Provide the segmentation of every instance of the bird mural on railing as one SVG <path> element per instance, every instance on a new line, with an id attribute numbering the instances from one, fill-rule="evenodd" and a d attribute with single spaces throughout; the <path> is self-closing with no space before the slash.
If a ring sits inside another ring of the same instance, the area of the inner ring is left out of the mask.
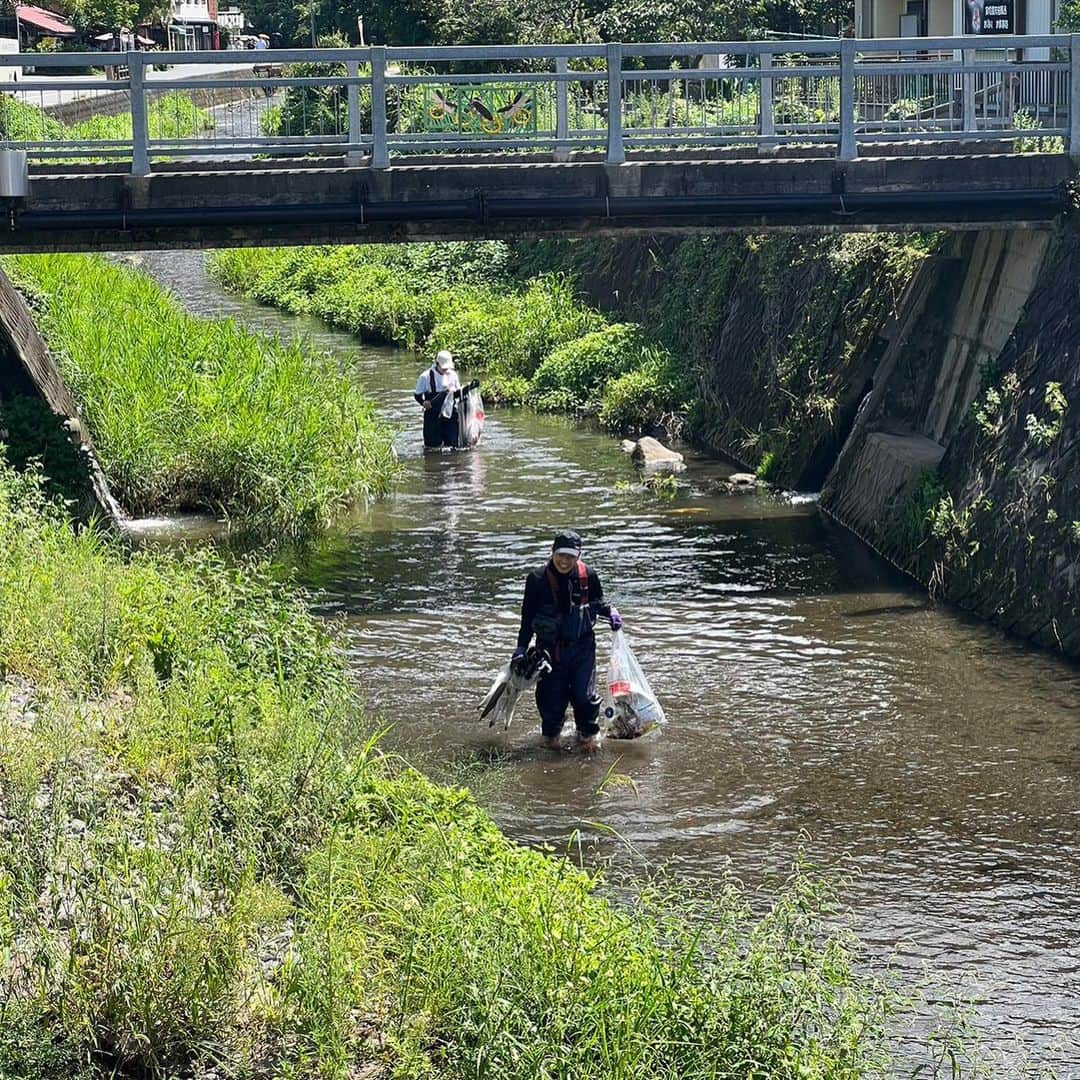
<path id="1" fill-rule="evenodd" d="M 501 133 L 508 125 L 523 127 L 530 123 L 532 99 L 525 91 L 519 91 L 509 103 L 493 110 L 478 96 L 474 96 L 465 106 L 460 106 L 439 90 L 432 89 L 432 102 L 428 110 L 429 117 L 436 122 L 449 121 L 453 123 L 462 121 L 465 114 L 471 114 L 478 119 L 481 132 L 490 135 Z"/>
<path id="2" fill-rule="evenodd" d="M 445 119 L 455 120 L 457 112 L 457 105 L 452 101 L 445 97 L 439 90 L 436 89 L 431 92 L 435 103 L 429 108 L 429 114 L 433 120 L 439 121 Z"/>
<path id="3" fill-rule="evenodd" d="M 532 101 L 525 91 L 519 91 L 513 100 L 505 106 L 500 107 L 497 111 L 504 121 L 513 124 L 518 127 L 523 127 L 527 125 L 531 118 L 530 108 Z"/>

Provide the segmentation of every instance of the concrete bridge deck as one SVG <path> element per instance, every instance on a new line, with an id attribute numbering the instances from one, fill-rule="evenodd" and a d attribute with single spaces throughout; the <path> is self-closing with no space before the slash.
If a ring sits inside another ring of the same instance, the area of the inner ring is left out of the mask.
<path id="1" fill-rule="evenodd" d="M 347 166 L 333 162 L 276 160 L 230 164 L 176 164 L 145 176 L 104 170 L 31 176 L 28 197 L 13 209 L 8 230 L 0 232 L 0 251 L 139 249 L 165 246 L 218 247 L 245 245 L 474 239 L 524 236 L 792 229 L 842 231 L 1051 227 L 1067 208 L 1069 182 L 1076 173 L 1071 159 L 1062 154 L 898 156 L 893 146 L 889 155 L 844 162 L 829 158 L 683 159 L 666 155 L 612 166 L 602 161 L 539 162 L 505 157 L 467 164 L 452 158 L 395 163 L 394 169 Z"/>
<path id="2" fill-rule="evenodd" d="M 84 80 L 87 91 L 110 91 L 130 100 L 131 136 L 108 140 L 34 122 L 0 139 L 0 196 L 11 195 L 7 230 L 0 230 L 0 251 L 72 250 L 376 241 L 671 231 L 1049 228 L 1069 207 L 1075 160 L 1080 160 L 1080 34 L 996 39 L 993 56 L 982 56 L 968 38 L 855 41 L 694 43 L 274 50 L 257 76 L 212 78 L 191 63 L 227 66 L 252 59 L 246 53 L 34 55 L 34 69 L 61 71 L 102 64 L 126 63 L 126 77 Z M 31 115 L 51 83 L 37 70 L 9 87 Z M 27 57 L 0 55 L 0 67 L 22 67 Z M 155 63 L 180 66 L 154 78 Z"/>

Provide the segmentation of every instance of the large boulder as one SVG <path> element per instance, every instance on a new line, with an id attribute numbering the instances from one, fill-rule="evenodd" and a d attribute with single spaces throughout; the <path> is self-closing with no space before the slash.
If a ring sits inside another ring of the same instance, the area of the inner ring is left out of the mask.
<path id="1" fill-rule="evenodd" d="M 686 468 L 683 455 L 666 447 L 656 439 L 650 436 L 645 436 L 638 440 L 631 457 L 643 470 L 646 475 L 653 475 L 665 473 L 676 474 L 684 472 Z"/>

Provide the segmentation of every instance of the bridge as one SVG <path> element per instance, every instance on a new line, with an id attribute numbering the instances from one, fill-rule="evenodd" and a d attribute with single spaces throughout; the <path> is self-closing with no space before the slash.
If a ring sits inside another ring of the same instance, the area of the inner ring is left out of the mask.
<path id="1" fill-rule="evenodd" d="M 15 73 L 0 102 L 0 191 L 8 210 L 0 251 L 109 250 L 155 247 L 348 242 L 671 231 L 1049 228 L 1068 207 L 1080 142 L 1080 35 L 1047 35 L 982 39 L 962 38 L 694 43 L 283 50 L 252 52 L 0 55 L 0 69 Z M 55 119 L 58 89 L 89 118 L 130 112 L 131 131 L 67 126 Z M 107 79 L 84 74 L 106 65 Z"/>

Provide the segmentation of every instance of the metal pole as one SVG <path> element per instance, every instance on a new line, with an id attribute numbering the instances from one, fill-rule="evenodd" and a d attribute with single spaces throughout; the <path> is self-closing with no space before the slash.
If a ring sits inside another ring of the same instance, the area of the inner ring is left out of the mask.
<path id="1" fill-rule="evenodd" d="M 760 81 L 760 114 L 759 118 L 760 128 L 760 133 L 763 144 L 775 136 L 774 87 L 774 79 L 762 77 Z M 771 53 L 762 53 L 760 57 L 760 66 L 763 71 L 773 69 L 773 57 Z"/>
<path id="2" fill-rule="evenodd" d="M 1068 152 L 1072 157 L 1080 157 L 1080 34 L 1075 33 L 1070 35 L 1069 42 L 1070 69 L 1069 90 L 1069 129 Z"/>
<path id="3" fill-rule="evenodd" d="M 360 165 L 360 118 L 359 85 L 355 83 L 350 83 L 347 88 L 348 142 L 346 153 L 346 165 Z M 350 60 L 346 62 L 346 75 L 355 80 L 359 75 L 359 61 Z"/>
<path id="4" fill-rule="evenodd" d="M 607 111 L 607 153 L 606 160 L 608 164 L 622 164 L 625 160 L 622 135 L 622 60 L 623 46 L 619 43 L 609 43 L 606 48 L 607 64 L 607 90 L 608 94 Z"/>
<path id="5" fill-rule="evenodd" d="M 372 81 L 372 146 L 371 167 L 380 169 L 389 167 L 389 156 L 387 144 L 386 88 L 385 80 L 386 62 L 386 46 L 371 46 Z"/>
<path id="6" fill-rule="evenodd" d="M 976 127 L 975 98 L 974 89 L 974 74 L 965 71 L 962 75 L 961 83 L 962 87 L 962 130 L 966 132 L 974 131 Z M 974 63 L 974 50 L 966 49 L 961 51 L 962 63 L 965 69 Z"/>
<path id="7" fill-rule="evenodd" d="M 145 72 L 142 54 L 133 52 L 129 58 L 129 85 L 132 125 L 132 158 L 131 171 L 132 175 L 143 176 L 150 174 L 149 141 L 144 76 Z"/>
<path id="8" fill-rule="evenodd" d="M 857 156 L 857 144 L 855 131 L 856 89 L 855 67 L 856 49 L 856 39 L 845 38 L 840 41 L 840 135 L 839 156 L 840 160 L 854 160 Z"/>
<path id="9" fill-rule="evenodd" d="M 568 138 L 568 85 L 563 79 L 556 79 L 556 140 L 553 157 L 557 161 L 566 161 L 569 153 Z M 555 68 L 556 76 L 564 76 L 568 71 L 568 58 L 564 56 L 556 57 Z"/>

